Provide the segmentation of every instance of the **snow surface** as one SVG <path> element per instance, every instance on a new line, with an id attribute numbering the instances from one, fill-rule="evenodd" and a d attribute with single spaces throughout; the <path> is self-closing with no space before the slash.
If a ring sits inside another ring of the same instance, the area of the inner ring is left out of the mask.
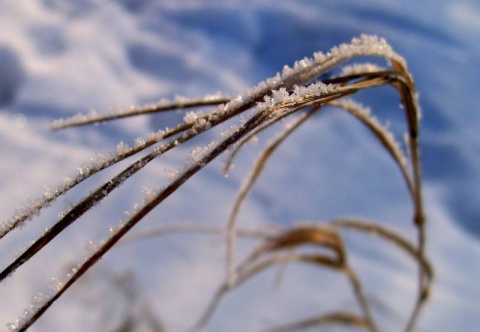
<path id="1" fill-rule="evenodd" d="M 478 1 L 447 0 L 406 5 L 404 1 L 339 2 L 281 1 L 229 1 L 225 2 L 189 1 L 41 1 L 3 1 L 0 6 L 0 152 L 3 157 L 0 167 L 0 221 L 7 221 L 30 197 L 40 197 L 57 183 L 65 182 L 91 159 L 144 143 L 140 138 L 177 123 L 195 121 L 195 113 L 172 113 L 116 121 L 108 124 L 54 132 L 48 130 L 51 121 L 80 113 L 109 112 L 180 95 L 191 98 L 218 93 L 236 96 L 294 63 L 365 33 L 383 36 L 406 61 L 416 83 L 423 112 L 422 146 L 428 226 L 428 251 L 436 270 L 435 288 L 419 324 L 419 331 L 474 331 L 480 324 L 480 231 L 479 140 L 480 102 L 476 88 L 480 83 L 477 66 L 480 61 Z M 359 215 L 386 221 L 389 225 L 411 233 L 409 202 L 404 185 L 394 165 L 362 126 L 335 109 L 310 120 L 276 152 L 240 216 L 240 225 L 287 224 L 304 220 L 322 220 L 342 215 Z M 170 330 L 176 331 L 191 326 L 224 276 L 224 248 L 219 237 L 181 235 L 120 246 L 102 259 L 99 266 L 106 270 L 134 272 L 155 313 Z M 84 243 L 99 243 L 141 199 L 144 187 L 159 188 L 166 184 L 165 169 L 177 169 L 204 153 L 203 147 L 221 136 L 219 131 L 181 149 L 174 149 L 159 161 L 154 161 L 39 254 L 0 286 L 0 324 L 12 323 L 39 301 L 35 294 L 48 293 L 52 280 L 63 281 L 74 266 L 88 255 Z M 287 269 L 283 286 L 272 291 L 273 273 L 267 273 L 226 298 L 207 330 L 255 330 L 287 319 L 300 318 L 334 307 L 352 306 L 348 291 L 340 297 L 336 290 L 346 282 L 341 278 L 329 278 L 328 286 L 318 282 L 323 277 L 333 277 L 331 273 L 297 267 Z M 212 165 L 192 179 L 139 225 L 138 229 L 184 220 L 225 223 L 239 184 L 258 152 L 258 147 L 248 147 L 241 153 L 228 179 L 220 175 L 221 161 Z M 352 258 L 366 284 L 368 293 L 389 303 L 388 310 L 377 307 L 377 317 L 385 330 L 398 331 L 410 309 L 416 284 L 414 267 L 403 255 L 387 250 L 388 246 L 363 236 L 350 234 L 352 245 L 360 251 Z M 11 253 L 21 249 L 53 223 L 62 212 L 128 164 L 124 163 L 81 184 L 76 191 L 59 200 L 26 227 L 8 234 L 1 241 L 1 267 L 11 263 Z M 86 303 L 80 286 L 67 292 L 38 322 L 31 331 L 57 330 L 80 331 L 102 330 L 97 314 L 100 307 Z M 386 89 L 364 93 L 360 99 L 382 122 L 389 121 L 397 135 L 404 131 L 396 94 Z M 94 297 L 101 284 L 88 283 Z M 249 242 L 240 242 L 241 248 L 249 248 Z M 385 66 L 384 60 L 371 66 Z"/>

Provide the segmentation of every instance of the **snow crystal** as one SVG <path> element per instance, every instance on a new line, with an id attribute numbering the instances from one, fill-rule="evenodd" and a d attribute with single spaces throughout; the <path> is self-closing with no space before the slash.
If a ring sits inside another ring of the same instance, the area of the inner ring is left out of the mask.
<path id="1" fill-rule="evenodd" d="M 196 112 L 190 111 L 186 113 L 183 119 L 186 124 L 190 124 L 194 122 L 198 119 L 198 116 Z"/>
<path id="2" fill-rule="evenodd" d="M 104 165 L 107 165 L 108 163 L 108 159 L 104 154 L 100 153 L 96 153 L 95 157 L 95 161 L 94 162 L 96 165 L 96 169 L 98 170 L 104 167 Z"/>
<path id="3" fill-rule="evenodd" d="M 33 310 L 37 310 L 39 309 L 50 300 L 50 296 L 40 292 L 35 296 L 33 298 L 31 302 L 30 306 Z"/>
<path id="4" fill-rule="evenodd" d="M 162 140 L 164 140 L 163 139 L 165 132 L 164 130 L 160 130 L 156 132 L 152 132 L 147 135 L 147 140 L 150 142 L 158 142 Z"/>
<path id="5" fill-rule="evenodd" d="M 23 253 L 19 250 L 13 250 L 12 253 L 12 257 L 14 260 L 18 258 Z"/>
<path id="6" fill-rule="evenodd" d="M 137 149 L 144 146 L 145 144 L 145 140 L 141 137 L 139 137 L 135 139 L 134 144 L 134 148 Z"/>
<path id="7" fill-rule="evenodd" d="M 115 227 L 111 225 L 110 224 L 108 231 L 109 229 L 109 233 L 113 235 L 114 234 L 119 230 Z"/>
<path id="8" fill-rule="evenodd" d="M 6 324 L 7 330 L 8 332 L 12 332 L 17 331 L 19 326 L 17 325 L 19 324 L 13 323 L 8 323 Z"/>
<path id="9" fill-rule="evenodd" d="M 129 146 L 122 141 L 119 143 L 118 144 L 116 150 L 117 151 L 117 155 L 120 156 L 127 154 L 130 150 Z"/>
<path id="10" fill-rule="evenodd" d="M 160 192 L 156 189 L 149 187 L 144 187 L 142 191 L 144 195 L 144 203 L 147 203 L 151 201 L 157 197 L 159 193 Z"/>
<path id="11" fill-rule="evenodd" d="M 319 51 L 317 52 L 315 52 L 313 56 L 314 58 L 315 63 L 322 63 L 326 61 L 327 57 L 323 52 Z"/>
<path id="12" fill-rule="evenodd" d="M 232 135 L 234 133 L 238 131 L 239 127 L 238 125 L 232 124 L 230 128 L 225 130 L 222 132 L 221 133 L 222 138 L 225 139 Z"/>
<path id="13" fill-rule="evenodd" d="M 60 291 L 63 287 L 64 286 L 64 282 L 58 278 L 56 277 L 52 277 L 49 284 L 50 288 L 56 292 Z"/>
<path id="14" fill-rule="evenodd" d="M 33 316 L 39 310 L 52 298 L 44 293 L 38 293 L 31 301 L 29 308 L 24 309 L 22 315 L 13 323 L 11 322 L 6 324 L 7 331 L 12 332 L 20 330 Z"/>
<path id="15" fill-rule="evenodd" d="M 79 113 L 69 118 L 61 119 L 56 120 L 52 122 L 51 127 L 51 128 L 55 130 L 60 129 L 78 124 L 89 121 L 93 120 L 99 117 L 99 115 L 94 109 L 90 109 L 90 110 L 87 114 L 81 113 Z"/>
<path id="16" fill-rule="evenodd" d="M 205 119 L 203 118 L 199 118 L 194 124 L 192 130 L 192 132 L 197 133 L 197 131 L 204 131 L 210 129 L 211 125 L 211 123 Z"/>
<path id="17" fill-rule="evenodd" d="M 282 72 L 282 76 L 285 77 L 287 77 L 293 74 L 294 70 L 287 65 L 284 65 Z"/>
<path id="18" fill-rule="evenodd" d="M 181 170 L 177 169 L 173 170 L 171 169 L 165 168 L 165 173 L 168 180 L 172 181 L 176 180 L 181 173 Z"/>
<path id="19" fill-rule="evenodd" d="M 52 200 L 56 196 L 55 189 L 53 189 L 48 186 L 44 186 L 44 191 L 43 196 L 45 200 Z"/>
<path id="20" fill-rule="evenodd" d="M 88 241 L 85 243 L 85 247 L 87 251 L 92 253 L 96 252 L 99 248 L 98 244 L 92 241 Z"/>
<path id="21" fill-rule="evenodd" d="M 342 68 L 341 76 L 349 75 L 353 75 L 365 73 L 376 72 L 384 70 L 384 68 L 378 66 L 378 65 L 370 63 L 363 63 L 361 64 L 353 64 Z"/>
<path id="22" fill-rule="evenodd" d="M 252 135 L 248 141 L 249 144 L 252 145 L 257 145 L 259 141 L 259 139 L 257 135 Z"/>
<path id="23" fill-rule="evenodd" d="M 191 99 L 187 97 L 179 95 L 175 95 L 174 98 L 174 102 L 177 104 L 182 104 L 190 101 Z"/>
<path id="24" fill-rule="evenodd" d="M 207 145 L 208 146 L 194 148 L 191 152 L 190 157 L 191 161 L 195 163 L 197 163 L 201 162 L 204 157 L 210 152 L 218 145 L 218 141 L 212 141 L 212 142 Z"/>
<path id="25" fill-rule="evenodd" d="M 287 92 L 286 88 L 282 87 L 281 89 L 275 90 L 272 91 L 272 97 L 275 104 L 281 103 L 283 100 L 289 97 L 289 93 Z"/>
<path id="26" fill-rule="evenodd" d="M 73 178 L 68 177 L 64 177 L 63 179 L 63 183 L 65 187 L 71 187 L 75 184 L 75 180 L 71 179 Z"/>

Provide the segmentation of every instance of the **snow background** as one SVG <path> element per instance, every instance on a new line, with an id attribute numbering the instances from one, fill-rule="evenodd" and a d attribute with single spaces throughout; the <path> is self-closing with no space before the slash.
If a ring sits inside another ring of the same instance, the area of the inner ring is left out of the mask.
<path id="1" fill-rule="evenodd" d="M 134 138 L 181 121 L 183 114 L 176 113 L 118 121 L 104 125 L 50 132 L 47 125 L 53 120 L 89 110 L 106 111 L 180 95 L 195 97 L 218 92 L 235 95 L 281 70 L 284 65 L 339 44 L 363 33 L 382 35 L 406 59 L 420 93 L 423 115 L 422 145 L 427 213 L 429 222 L 428 252 L 436 268 L 435 292 L 419 323 L 419 331 L 450 330 L 473 331 L 480 323 L 479 189 L 480 141 L 476 132 L 479 124 L 478 69 L 480 47 L 478 43 L 480 6 L 474 1 L 427 1 L 407 6 L 404 1 L 371 1 L 367 4 L 327 1 L 320 4 L 308 1 L 128 1 L 43 1 L 2 1 L 0 5 L 0 150 L 2 158 L 0 165 L 0 217 L 5 220 L 30 197 L 42 194 L 44 185 L 55 184 L 97 153 L 114 150 L 120 140 L 132 145 Z M 354 215 L 383 220 L 391 226 L 409 233 L 411 208 L 402 181 L 388 157 L 361 126 L 340 112 L 331 111 L 313 118 L 275 153 L 240 217 L 243 226 L 276 223 L 285 225 L 304 220 L 324 220 L 335 216 Z M 223 276 L 223 248 L 220 237 L 178 235 L 122 246 L 106 255 L 84 283 L 66 293 L 38 322 L 31 331 L 54 330 L 82 331 L 99 329 L 98 313 L 101 307 L 87 298 L 101 297 L 105 284 L 96 278 L 104 270 L 114 273 L 134 273 L 144 298 L 169 330 L 182 330 L 197 318 Z M 211 132 L 203 138 L 156 161 L 78 222 L 0 286 L 0 322 L 14 321 L 38 291 L 48 291 L 49 278 L 66 274 L 70 265 L 86 256 L 85 241 L 102 239 L 142 195 L 144 186 L 160 187 L 167 182 L 164 169 L 173 169 L 185 162 L 190 149 L 217 137 Z M 338 308 L 356 308 L 344 279 L 332 273 L 304 267 L 288 267 L 282 287 L 273 289 L 274 270 L 227 296 L 206 330 L 252 330 Z M 351 258 L 366 283 L 368 294 L 388 303 L 389 309 L 376 308 L 376 316 L 386 331 L 398 330 L 411 308 L 416 285 L 415 268 L 408 259 L 376 240 L 354 234 L 347 236 L 358 253 Z M 219 224 L 225 222 L 239 183 L 262 145 L 245 148 L 231 176 L 225 180 L 220 174 L 221 160 L 202 171 L 140 224 L 139 229 L 176 221 L 195 220 Z M 87 181 L 20 231 L 14 231 L 1 241 L 0 265 L 7 266 L 13 250 L 19 250 L 45 228 L 55 222 L 57 214 L 70 202 L 75 202 L 126 165 L 128 161 Z M 397 133 L 403 130 L 397 95 L 387 88 L 359 96 L 383 121 L 389 120 Z"/>

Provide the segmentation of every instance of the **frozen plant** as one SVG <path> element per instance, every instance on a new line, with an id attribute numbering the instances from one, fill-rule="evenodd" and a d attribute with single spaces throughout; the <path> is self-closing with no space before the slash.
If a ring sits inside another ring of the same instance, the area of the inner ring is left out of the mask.
<path id="1" fill-rule="evenodd" d="M 56 130 L 150 113 L 185 109 L 184 121 L 174 128 L 168 128 L 136 139 L 132 148 L 121 141 L 109 156 L 100 155 L 81 166 L 76 174 L 57 185 L 48 187 L 44 195 L 30 200 L 9 220 L 1 223 L 0 236 L 4 236 L 37 215 L 54 200 L 84 180 L 113 165 L 146 149 L 151 151 L 139 158 L 107 182 L 101 185 L 63 214 L 56 224 L 41 235 L 0 272 L 0 281 L 9 282 L 5 279 L 26 263 L 81 216 L 98 207 L 100 201 L 156 158 L 163 157 L 166 152 L 229 120 L 238 121 L 208 145 L 191 150 L 191 156 L 184 165 L 170 172 L 168 185 L 157 189 L 146 189 L 144 199 L 133 208 L 117 226 L 110 226 L 109 236 L 98 243 L 88 242 L 89 254 L 67 277 L 53 279 L 53 293 L 31 308 L 26 316 L 9 325 L 10 330 L 23 331 L 32 325 L 59 297 L 108 252 L 141 220 L 199 171 L 224 152 L 230 153 L 224 172 L 229 171 L 238 151 L 251 139 L 288 118 L 287 124 L 271 142 L 267 144 L 239 189 L 237 197 L 223 227 L 201 224 L 169 224 L 142 234 L 133 235 L 130 239 L 176 232 L 196 232 L 225 235 L 225 277 L 204 313 L 192 329 L 197 330 L 206 326 L 224 296 L 264 270 L 277 265 L 296 263 L 317 266 L 335 271 L 344 276 L 352 286 L 353 296 L 358 306 L 358 311 L 332 311 L 271 328 L 270 331 L 287 331 L 327 324 L 341 324 L 373 331 L 383 330 L 375 320 L 371 303 L 360 276 L 349 262 L 350 250 L 343 237 L 344 230 L 375 235 L 409 255 L 418 267 L 418 292 L 408 318 L 404 323 L 406 331 L 412 331 L 428 296 L 433 276 L 432 268 L 425 254 L 426 231 L 422 195 L 421 167 L 419 145 L 419 123 L 420 113 L 414 84 L 404 59 L 395 52 L 386 41 L 375 36 L 362 35 L 351 42 L 334 48 L 327 53 L 316 53 L 313 58 L 305 58 L 295 63 L 292 69 L 287 66 L 279 73 L 234 98 L 216 95 L 198 99 L 178 98 L 113 114 L 103 115 L 92 113 L 54 122 L 52 129 Z M 376 221 L 366 221 L 360 218 L 337 218 L 329 221 L 298 224 L 288 228 L 273 226 L 266 229 L 246 229 L 238 226 L 238 215 L 247 196 L 264 169 L 270 156 L 290 135 L 313 116 L 326 108 L 340 109 L 355 117 L 368 128 L 396 165 L 404 180 L 413 205 L 412 226 L 416 232 L 416 238 L 410 239 Z M 357 92 L 385 85 L 391 86 L 398 92 L 405 114 L 407 144 L 406 151 L 399 145 L 391 132 L 377 121 L 368 109 L 351 99 Z M 259 243 L 244 260 L 238 263 L 236 240 L 246 236 L 256 239 Z M 348 61 L 365 56 L 385 58 L 388 65 L 384 68 L 369 63 L 348 65 Z M 321 247 L 319 251 L 304 251 L 305 246 Z M 326 72 L 334 75 L 322 81 L 318 78 Z M 199 107 L 212 107 L 211 111 L 191 111 Z"/>

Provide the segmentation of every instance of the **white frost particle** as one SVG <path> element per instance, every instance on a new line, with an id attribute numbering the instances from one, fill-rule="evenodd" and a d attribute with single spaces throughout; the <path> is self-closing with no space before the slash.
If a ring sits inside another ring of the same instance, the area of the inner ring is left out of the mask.
<path id="1" fill-rule="evenodd" d="M 63 179 L 63 183 L 64 187 L 72 187 L 75 183 L 75 182 L 72 178 L 68 177 L 64 177 Z"/>
<path id="2" fill-rule="evenodd" d="M 179 95 L 175 95 L 174 97 L 174 101 L 176 104 L 180 104 L 180 105 L 190 101 L 191 99 L 187 97 Z"/>
<path id="3" fill-rule="evenodd" d="M 273 100 L 275 104 L 281 103 L 284 100 L 289 97 L 289 94 L 286 89 L 286 88 L 281 87 L 283 88 L 281 88 L 277 90 L 273 90 L 272 93 Z"/>
<path id="4" fill-rule="evenodd" d="M 190 156 L 190 160 L 194 163 L 198 163 L 202 161 L 202 159 L 218 145 L 218 141 L 212 141 L 212 142 L 207 145 L 208 146 L 194 148 L 191 152 Z"/>
<path id="5" fill-rule="evenodd" d="M 85 247 L 87 251 L 92 253 L 97 251 L 99 248 L 99 247 L 95 242 L 91 241 L 87 241 L 85 245 Z"/>
<path id="6" fill-rule="evenodd" d="M 24 309 L 22 314 L 15 323 L 8 323 L 6 324 L 8 331 L 17 331 L 23 327 L 31 318 L 35 313 L 39 310 L 50 300 L 50 296 L 43 293 L 39 293 L 33 297 L 28 308 Z"/>
<path id="7" fill-rule="evenodd" d="M 237 132 L 239 128 L 238 125 L 234 124 L 230 127 L 230 128 L 222 132 L 221 133 L 222 138 L 225 139 L 232 135 L 233 133 Z"/>
<path id="8" fill-rule="evenodd" d="M 135 139 L 134 144 L 134 148 L 138 149 L 139 148 L 144 146 L 145 144 L 145 140 L 141 137 L 139 137 Z"/>
<path id="9" fill-rule="evenodd" d="M 47 295 L 43 293 L 38 293 L 37 295 L 33 297 L 30 307 L 34 310 L 38 310 L 39 309 L 50 300 L 50 296 Z"/>
<path id="10" fill-rule="evenodd" d="M 254 145 L 258 144 L 258 142 L 259 140 L 257 135 L 253 135 L 248 141 L 249 144 Z"/>
<path id="11" fill-rule="evenodd" d="M 22 253 L 21 251 L 17 250 L 13 250 L 12 253 L 12 257 L 14 260 L 18 258 Z"/>
<path id="12" fill-rule="evenodd" d="M 319 51 L 320 52 L 315 52 L 313 56 L 314 57 L 314 61 L 317 63 L 322 63 L 326 60 L 327 56 L 323 53 Z"/>
<path id="13" fill-rule="evenodd" d="M 101 153 L 97 153 L 95 156 L 94 165 L 95 165 L 95 169 L 98 171 L 110 165 L 110 161 L 109 160 L 105 155 Z"/>
<path id="14" fill-rule="evenodd" d="M 6 324 L 7 330 L 8 332 L 12 332 L 17 331 L 19 326 L 15 323 L 8 323 Z"/>
<path id="15" fill-rule="evenodd" d="M 55 192 L 49 186 L 45 186 L 44 189 L 43 198 L 44 196 L 45 200 L 52 200 L 55 196 Z"/>
<path id="16" fill-rule="evenodd" d="M 174 170 L 168 169 L 166 167 L 165 172 L 166 176 L 168 180 L 173 181 L 179 176 L 180 172 L 177 168 L 177 170 Z"/>
<path id="17" fill-rule="evenodd" d="M 186 113 L 183 119 L 186 124 L 191 124 L 197 121 L 198 117 L 197 113 L 193 112 L 194 111 L 190 111 Z"/>
<path id="18" fill-rule="evenodd" d="M 370 63 L 363 63 L 361 64 L 353 64 L 342 68 L 341 76 L 348 75 L 353 75 L 365 73 L 375 72 L 384 70 L 384 68 L 378 66 L 378 65 Z"/>
<path id="19" fill-rule="evenodd" d="M 70 126 L 74 126 L 74 125 L 83 123 L 87 121 L 95 120 L 99 116 L 97 112 L 93 109 L 89 109 L 91 110 L 86 114 L 79 113 L 69 118 L 61 119 L 56 120 L 52 122 L 51 127 L 53 129 L 59 129 Z"/>
<path id="20" fill-rule="evenodd" d="M 117 151 L 117 155 L 120 156 L 121 156 L 129 152 L 130 149 L 129 148 L 127 144 L 123 143 L 123 141 L 119 142 L 116 149 Z"/>
<path id="21" fill-rule="evenodd" d="M 50 288 L 56 292 L 60 291 L 63 288 L 64 284 L 60 279 L 56 277 L 52 277 L 50 280 L 49 284 Z"/>
<path id="22" fill-rule="evenodd" d="M 159 192 L 159 191 L 153 188 L 148 187 L 144 187 L 143 189 L 144 199 L 144 204 L 146 204 L 150 202 L 158 196 Z"/>
<path id="23" fill-rule="evenodd" d="M 73 277 L 78 271 L 81 266 L 81 264 L 77 264 L 77 266 L 72 268 L 70 272 L 67 274 L 67 278 L 69 279 Z"/>
<path id="24" fill-rule="evenodd" d="M 203 155 L 203 148 L 199 147 L 195 148 L 191 151 L 191 158 L 194 162 L 198 162 L 201 158 Z"/>
<path id="25" fill-rule="evenodd" d="M 290 76 L 294 71 L 287 65 L 286 64 L 283 68 L 282 75 L 284 77 Z"/>

